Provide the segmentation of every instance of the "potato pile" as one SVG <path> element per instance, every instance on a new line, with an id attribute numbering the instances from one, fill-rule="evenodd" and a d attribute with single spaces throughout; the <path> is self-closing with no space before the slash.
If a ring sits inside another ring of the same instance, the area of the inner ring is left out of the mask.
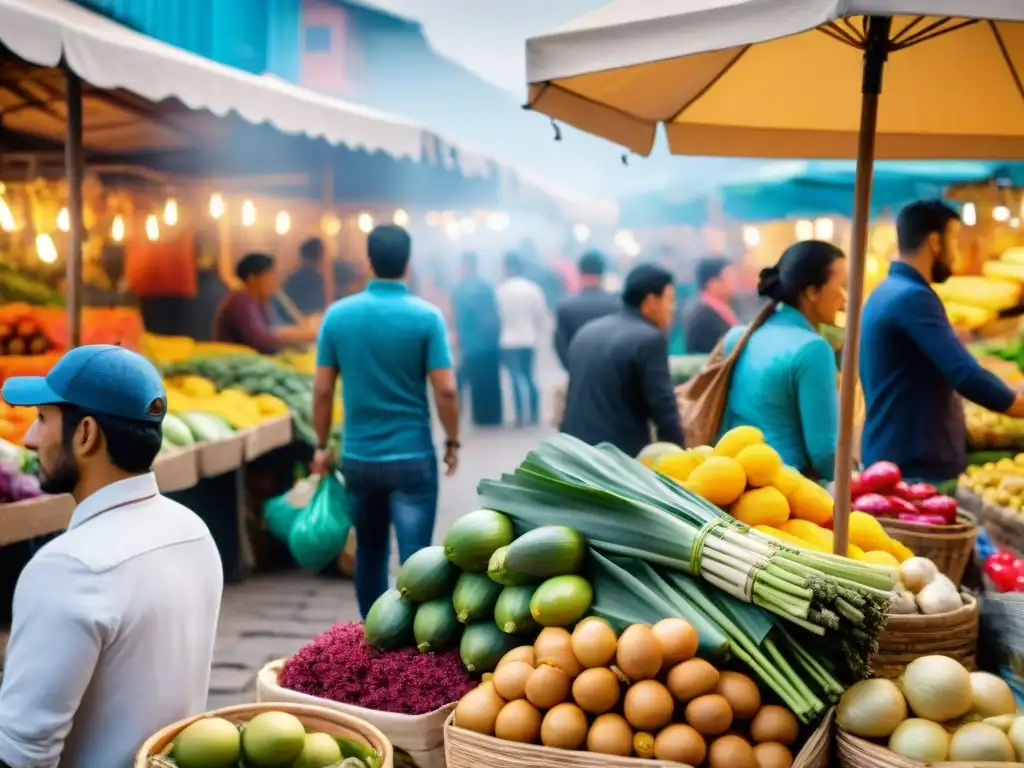
<path id="1" fill-rule="evenodd" d="M 633 624 L 618 637 L 606 621 L 592 617 L 581 621 L 571 634 L 563 628 L 544 628 L 533 645 L 515 648 L 502 658 L 492 675 L 485 675 L 482 683 L 460 700 L 455 713 L 455 726 L 510 741 L 619 756 L 653 758 L 709 768 L 789 768 L 794 760 L 791 748 L 800 734 L 797 719 L 786 707 L 763 704 L 757 684 L 744 673 L 719 670 L 703 659 L 695 658 L 699 637 L 687 620 L 667 618 L 653 625 Z"/>

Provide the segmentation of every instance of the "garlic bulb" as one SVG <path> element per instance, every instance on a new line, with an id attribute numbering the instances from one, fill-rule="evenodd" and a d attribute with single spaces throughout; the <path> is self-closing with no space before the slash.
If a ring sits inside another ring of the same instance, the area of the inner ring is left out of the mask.
<path id="1" fill-rule="evenodd" d="M 918 614 L 918 609 L 914 594 L 910 591 L 905 589 L 897 592 L 889 608 L 889 613 L 901 615 L 912 614 Z"/>
<path id="2" fill-rule="evenodd" d="M 900 579 L 907 589 L 916 594 L 936 578 L 939 570 L 931 560 L 921 557 L 912 557 L 903 562 L 900 566 Z"/>
<path id="3" fill-rule="evenodd" d="M 949 586 L 944 582 L 936 579 L 924 587 L 916 596 L 917 605 L 922 614 L 930 615 L 953 612 L 963 606 L 962 600 L 955 588 Z"/>

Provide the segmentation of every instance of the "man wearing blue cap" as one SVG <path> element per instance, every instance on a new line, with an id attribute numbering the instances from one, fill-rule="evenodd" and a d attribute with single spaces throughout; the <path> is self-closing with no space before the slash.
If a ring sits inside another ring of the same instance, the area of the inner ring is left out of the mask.
<path id="1" fill-rule="evenodd" d="M 24 568 L 14 593 L 12 627 L 0 696 L 0 766 L 22 768 L 131 768 L 134 754 L 145 739 L 168 724 L 205 709 L 223 582 L 220 555 L 206 525 L 193 512 L 160 494 L 151 466 L 161 446 L 166 394 L 157 370 L 142 357 L 118 346 L 84 346 L 68 352 L 46 376 L 7 379 L 1 394 L 10 405 L 38 407 L 38 417 L 25 437 L 25 445 L 38 452 L 41 486 L 46 493 L 70 493 L 78 503 L 65 532 L 41 548 Z"/>

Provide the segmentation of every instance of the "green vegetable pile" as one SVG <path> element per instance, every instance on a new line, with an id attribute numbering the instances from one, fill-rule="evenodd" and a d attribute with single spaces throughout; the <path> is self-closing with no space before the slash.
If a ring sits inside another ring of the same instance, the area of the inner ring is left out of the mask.
<path id="1" fill-rule="evenodd" d="M 23 270 L 16 269 L 14 264 L 1 264 L 0 269 L 0 303 L 4 304 L 21 302 L 36 306 L 64 306 L 64 297 L 57 291 L 39 278 L 25 274 Z"/>
<path id="2" fill-rule="evenodd" d="M 286 403 L 293 416 L 296 433 L 303 442 L 315 446 L 317 439 L 312 424 L 312 410 L 313 377 L 293 371 L 264 356 L 240 354 L 233 355 L 190 358 L 185 361 L 164 366 L 162 372 L 164 376 L 197 375 L 211 380 L 219 390 L 239 388 L 251 395 L 262 394 L 274 395 Z"/>
<path id="3" fill-rule="evenodd" d="M 586 544 L 577 531 L 564 526 L 545 526 L 516 537 L 511 519 L 493 510 L 478 510 L 457 520 L 449 530 L 443 546 L 426 547 L 413 555 L 400 568 L 395 589 L 385 593 L 373 605 L 366 618 L 364 629 L 366 642 L 382 651 L 393 650 L 414 643 L 422 653 L 440 651 L 458 644 L 465 669 L 476 674 L 492 671 L 503 655 L 516 646 L 530 643 L 542 627 L 571 627 L 588 613 L 594 596 L 590 582 L 577 574 L 586 555 Z"/>

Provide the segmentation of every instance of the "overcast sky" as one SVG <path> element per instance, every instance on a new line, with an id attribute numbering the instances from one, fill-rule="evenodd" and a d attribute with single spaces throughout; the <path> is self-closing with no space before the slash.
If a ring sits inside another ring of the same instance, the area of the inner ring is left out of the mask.
<path id="1" fill-rule="evenodd" d="M 524 42 L 525 38 L 546 32 L 604 4 L 608 0 L 358 0 L 363 3 L 381 8 L 404 17 L 420 21 L 431 44 L 436 50 L 473 70 L 483 78 L 517 94 L 525 90 L 525 65 Z"/>

